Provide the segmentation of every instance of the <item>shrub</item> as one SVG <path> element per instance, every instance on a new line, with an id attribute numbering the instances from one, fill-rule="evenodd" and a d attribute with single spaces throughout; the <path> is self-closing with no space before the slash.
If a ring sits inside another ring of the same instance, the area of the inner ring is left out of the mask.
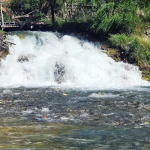
<path id="1" fill-rule="evenodd" d="M 113 46 L 120 49 L 124 54 L 124 58 L 128 59 L 128 62 L 133 63 L 139 63 L 137 62 L 142 61 L 147 64 L 150 64 L 150 45 L 149 40 L 142 38 L 138 36 L 133 36 L 135 35 L 128 36 L 124 34 L 117 34 L 115 35 L 111 35 L 109 39 L 109 40 L 112 45 Z"/>
<path id="2" fill-rule="evenodd" d="M 102 4 L 98 11 L 97 10 L 97 14 L 95 17 L 91 26 L 91 29 L 95 31 L 96 32 L 113 33 L 120 33 L 124 32 L 125 33 L 132 33 L 134 30 L 137 24 L 139 24 L 140 26 L 141 18 L 136 14 L 137 8 L 137 6 L 135 2 L 131 0 L 130 0 L 119 3 L 118 4 L 111 2 Z"/>

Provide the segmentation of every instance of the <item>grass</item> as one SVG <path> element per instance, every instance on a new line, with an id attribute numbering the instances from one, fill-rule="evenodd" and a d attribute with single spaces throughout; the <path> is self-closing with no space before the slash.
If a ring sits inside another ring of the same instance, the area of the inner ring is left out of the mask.
<path id="1" fill-rule="evenodd" d="M 120 49 L 120 51 L 124 53 L 124 57 L 128 60 L 129 63 L 134 63 L 138 65 L 141 61 L 147 64 L 148 66 L 150 63 L 150 39 L 146 36 L 130 35 L 130 36 L 123 34 L 114 34 L 116 35 L 111 35 L 109 39 L 110 42 L 113 47 Z"/>

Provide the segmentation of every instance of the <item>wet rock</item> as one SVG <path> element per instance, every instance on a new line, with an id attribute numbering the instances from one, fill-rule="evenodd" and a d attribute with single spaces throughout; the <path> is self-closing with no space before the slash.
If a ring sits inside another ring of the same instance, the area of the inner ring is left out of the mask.
<path id="1" fill-rule="evenodd" d="M 25 62 L 29 61 L 28 57 L 24 56 L 21 56 L 20 59 L 19 57 L 17 61 L 22 63 Z"/>
<path id="2" fill-rule="evenodd" d="M 150 27 L 149 25 L 146 29 L 145 34 L 148 36 L 150 36 Z"/>
<path id="3" fill-rule="evenodd" d="M 150 122 L 147 121 L 142 124 L 146 125 L 149 125 L 150 123 Z"/>
<path id="4" fill-rule="evenodd" d="M 1 61 L 1 60 L 5 58 L 9 53 L 9 43 L 10 42 L 6 41 L 6 33 L 4 32 L 2 33 L 0 33 L 0 63 Z"/>
<path id="5" fill-rule="evenodd" d="M 16 35 L 21 39 L 25 39 L 25 35 L 21 34 Z"/>
<path id="6" fill-rule="evenodd" d="M 59 84 L 65 81 L 65 76 L 64 78 L 65 74 L 65 66 L 62 64 L 58 64 L 56 61 L 55 67 L 54 76 L 54 80 Z"/>
<path id="7" fill-rule="evenodd" d="M 26 62 L 27 62 L 35 56 L 28 54 L 30 55 L 24 56 L 20 56 L 17 61 L 21 63 Z"/>
<path id="8" fill-rule="evenodd" d="M 69 94 L 63 93 L 64 96 L 67 96 Z"/>

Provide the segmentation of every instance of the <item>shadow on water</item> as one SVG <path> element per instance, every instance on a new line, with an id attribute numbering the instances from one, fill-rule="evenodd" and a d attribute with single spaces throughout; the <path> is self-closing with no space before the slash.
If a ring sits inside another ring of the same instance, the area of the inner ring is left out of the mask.
<path id="1" fill-rule="evenodd" d="M 132 90 L 99 90 L 95 91 L 81 90 L 65 90 L 58 88 L 22 88 L 6 89 L 0 89 L 0 115 L 1 119 L 0 124 L 0 149 L 44 149 L 72 149 L 109 150 L 123 150 L 127 149 L 146 150 L 150 149 L 150 134 L 149 130 L 150 126 L 150 120 L 149 87 L 143 87 Z"/>

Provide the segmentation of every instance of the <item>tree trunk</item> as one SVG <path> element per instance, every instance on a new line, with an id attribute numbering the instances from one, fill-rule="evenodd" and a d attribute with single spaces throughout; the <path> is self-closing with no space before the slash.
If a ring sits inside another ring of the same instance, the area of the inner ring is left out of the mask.
<path id="1" fill-rule="evenodd" d="M 54 9 L 54 5 L 52 3 L 51 8 L 51 13 L 52 21 L 52 25 L 56 24 L 55 23 L 55 14 Z"/>
<path id="2" fill-rule="evenodd" d="M 51 0 L 51 11 L 52 23 L 53 27 L 55 23 L 55 8 L 56 0 Z"/>
<path id="3" fill-rule="evenodd" d="M 63 2 L 62 13 L 63 19 L 65 19 L 66 7 L 66 2 Z"/>

